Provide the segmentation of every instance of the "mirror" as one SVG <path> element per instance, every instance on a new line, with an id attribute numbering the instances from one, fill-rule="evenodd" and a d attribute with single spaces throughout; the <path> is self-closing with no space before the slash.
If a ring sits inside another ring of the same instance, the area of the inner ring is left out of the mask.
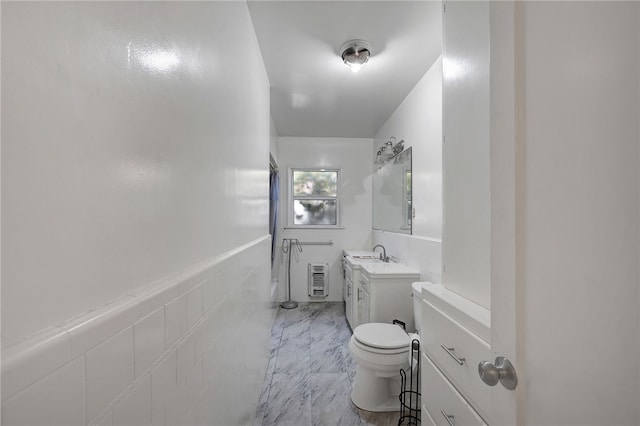
<path id="1" fill-rule="evenodd" d="M 393 157 L 375 171 L 373 175 L 373 229 L 400 233 L 411 234 L 412 210 L 412 186 L 411 182 L 412 158 L 411 147 Z"/>

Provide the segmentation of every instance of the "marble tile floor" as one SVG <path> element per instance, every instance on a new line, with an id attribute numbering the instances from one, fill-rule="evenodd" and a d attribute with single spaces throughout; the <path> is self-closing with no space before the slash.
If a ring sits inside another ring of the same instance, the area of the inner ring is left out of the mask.
<path id="1" fill-rule="evenodd" d="M 271 354 L 256 415 L 254 426 L 343 426 L 370 425 L 389 426 L 398 424 L 399 412 L 387 413 L 373 413 L 357 409 L 350 401 L 351 385 L 355 375 L 356 365 L 352 360 L 347 345 L 352 334 L 344 315 L 344 302 L 320 302 L 316 303 L 300 303 L 299 308 L 288 310 L 279 308 L 271 333 Z"/>

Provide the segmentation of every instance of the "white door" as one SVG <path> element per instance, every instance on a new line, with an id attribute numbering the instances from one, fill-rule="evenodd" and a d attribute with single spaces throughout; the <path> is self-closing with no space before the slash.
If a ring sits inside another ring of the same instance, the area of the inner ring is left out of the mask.
<path id="1" fill-rule="evenodd" d="M 524 400 L 523 380 L 525 376 L 524 363 L 520 363 L 523 353 L 517 349 L 518 335 L 522 329 L 517 310 L 522 308 L 516 296 L 520 250 L 517 228 L 520 224 L 517 215 L 521 210 L 520 200 L 517 194 L 522 183 L 517 170 L 520 165 L 516 163 L 517 153 L 516 113 L 518 109 L 515 85 L 521 83 L 515 67 L 516 5 L 511 2 L 490 2 L 489 19 L 491 23 L 489 32 L 490 44 L 490 117 L 489 121 L 490 145 L 490 173 L 491 189 L 490 193 L 491 243 L 490 267 L 491 273 L 491 346 L 493 358 L 506 357 L 513 365 L 519 381 L 515 390 L 509 390 L 500 384 L 490 388 L 492 405 L 491 410 L 493 421 L 497 424 L 520 424 L 524 421 L 519 410 L 523 407 L 517 403 Z"/>
<path id="2" fill-rule="evenodd" d="M 640 111 L 638 84 L 640 9 L 637 2 L 490 2 L 491 70 L 490 74 L 491 192 L 491 271 L 492 351 L 512 359 L 521 382 L 515 392 L 506 392 L 498 386 L 492 390 L 494 419 L 500 423 L 549 425 L 558 424 L 600 425 L 607 424 L 640 424 L 638 408 L 639 395 L 638 256 L 638 118 Z M 607 194 L 606 200 L 596 194 Z"/>
<path id="3" fill-rule="evenodd" d="M 640 8 L 636 2 L 464 2 L 446 2 L 443 70 L 444 176 L 443 283 L 491 310 L 491 358 L 505 356 L 512 362 L 520 382 L 514 391 L 499 385 L 486 388 L 491 397 L 490 424 L 578 424 L 582 425 L 640 424 L 638 408 L 640 375 L 638 307 L 638 177 L 639 49 Z M 476 118 L 475 113 L 488 118 L 488 127 Z M 463 155 L 480 151 L 472 162 Z M 466 194 L 471 204 L 454 197 Z M 459 210 L 466 207 L 476 214 L 467 215 Z M 484 63 L 479 51 L 488 51 Z M 489 157 L 478 148 L 488 147 Z"/>

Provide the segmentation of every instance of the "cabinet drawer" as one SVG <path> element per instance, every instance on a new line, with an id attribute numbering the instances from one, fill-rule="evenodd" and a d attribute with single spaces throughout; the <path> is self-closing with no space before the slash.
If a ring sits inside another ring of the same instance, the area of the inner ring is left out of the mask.
<path id="1" fill-rule="evenodd" d="M 424 410 L 428 413 L 427 420 L 424 424 L 434 424 L 438 426 L 463 425 L 486 425 L 482 419 L 462 396 L 451 384 L 425 354 L 421 354 L 422 384 L 422 399 Z"/>
<path id="2" fill-rule="evenodd" d="M 424 426 L 437 426 L 435 421 L 431 418 L 430 414 L 427 410 L 425 404 L 423 403 L 421 407 L 421 425 Z"/>
<path id="3" fill-rule="evenodd" d="M 477 370 L 479 362 L 491 359 L 491 351 L 489 345 L 428 302 L 423 299 L 422 304 L 423 334 L 421 344 L 427 354 L 466 399 L 482 414 L 486 414 L 490 407 L 490 391 L 480 378 Z"/>

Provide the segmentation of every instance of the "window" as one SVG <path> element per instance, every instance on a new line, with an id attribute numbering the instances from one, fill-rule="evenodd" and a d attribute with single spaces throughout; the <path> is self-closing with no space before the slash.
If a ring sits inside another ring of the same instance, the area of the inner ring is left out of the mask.
<path id="1" fill-rule="evenodd" d="M 295 227 L 339 227 L 339 170 L 315 169 L 291 169 L 290 176 L 290 214 L 289 225 Z"/>

